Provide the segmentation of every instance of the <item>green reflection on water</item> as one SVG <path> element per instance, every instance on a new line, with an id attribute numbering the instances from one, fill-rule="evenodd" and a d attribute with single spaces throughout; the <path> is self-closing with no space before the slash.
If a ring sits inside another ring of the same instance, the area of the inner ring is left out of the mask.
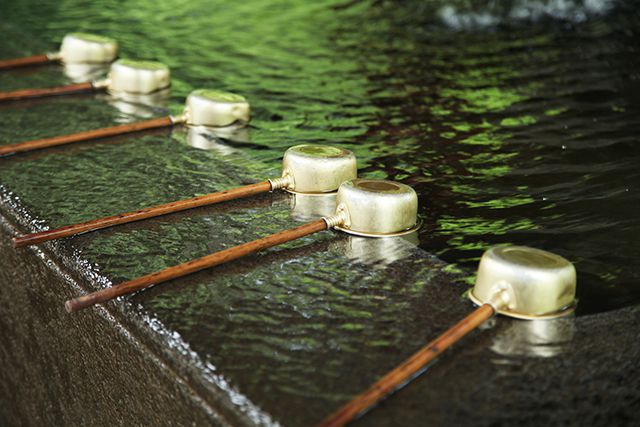
<path id="1" fill-rule="evenodd" d="M 120 42 L 122 57 L 168 63 L 174 77 L 168 111 L 181 113 L 185 98 L 193 89 L 206 88 L 242 94 L 252 103 L 253 118 L 247 141 L 220 140 L 220 150 L 202 151 L 188 146 L 183 131 L 139 135 L 0 160 L 0 183 L 28 209 L 36 225 L 57 226 L 200 194 L 278 175 L 284 149 L 302 143 L 327 143 L 354 150 L 364 177 L 401 179 L 419 190 L 421 214 L 426 218 L 421 244 L 452 262 L 444 271 L 466 275 L 469 282 L 478 257 L 487 246 L 520 240 L 569 253 L 594 280 L 581 282 L 580 293 L 590 289 L 594 308 L 615 286 L 601 292 L 601 283 L 624 277 L 627 284 L 638 283 L 632 270 L 610 265 L 634 265 L 633 241 L 621 253 L 618 248 L 633 224 L 634 198 L 619 196 L 634 180 L 636 167 L 629 135 L 606 121 L 608 112 L 635 124 L 635 103 L 615 93 L 607 84 L 624 86 L 623 72 L 635 69 L 618 39 L 598 41 L 567 38 L 561 29 L 535 27 L 503 32 L 457 33 L 429 26 L 438 5 L 425 2 L 417 9 L 378 2 L 302 2 L 116 1 L 0 2 L 1 58 L 52 50 L 70 29 L 113 36 Z M 310 380 L 305 360 L 293 364 L 299 351 L 322 368 L 324 377 L 342 378 L 352 354 L 366 353 L 361 372 L 350 372 L 354 379 L 387 359 L 390 346 L 420 338 L 420 321 L 437 309 L 425 310 L 434 275 L 442 271 L 424 258 L 406 261 L 390 278 L 388 269 L 361 265 L 326 251 L 335 235 L 328 233 L 293 242 L 264 256 L 265 265 L 238 264 L 237 270 L 213 270 L 136 297 L 195 343 L 196 349 L 232 371 L 231 376 L 277 411 L 283 393 L 303 407 L 324 411 L 355 390 L 334 392 Z M 124 280 L 292 225 L 285 206 L 273 207 L 263 201 L 228 213 L 221 207 L 101 232 L 73 239 L 85 257 L 112 280 Z M 118 109 L 102 96 L 61 98 L 23 108 L 3 108 L 0 145 L 138 120 L 143 115 Z M 69 83 L 59 66 L 2 74 L 0 90 Z M 257 353 L 263 362 L 255 376 L 244 373 Z M 295 423 L 310 424 L 308 413 L 297 413 Z M 260 380 L 273 385 L 278 392 L 264 393 Z M 608 172 L 623 168 L 625 184 Z M 246 331 L 246 340 L 233 347 L 239 331 Z M 195 326 L 212 328 L 202 338 Z M 591 73 L 584 73 L 583 60 L 592 64 Z M 305 248 L 323 244 L 316 253 Z M 588 92 L 597 84 L 602 93 Z M 562 144 L 575 148 L 563 153 Z M 165 107 L 152 113 L 166 115 Z"/>
<path id="2" fill-rule="evenodd" d="M 506 118 L 501 120 L 500 124 L 505 127 L 518 126 L 523 126 L 535 124 L 537 120 L 532 116 L 528 115 L 526 116 L 514 117 L 510 118 Z"/>
<path id="3" fill-rule="evenodd" d="M 445 89 L 440 93 L 444 98 L 455 97 L 466 102 L 461 107 L 461 111 L 466 112 L 480 114 L 488 112 L 501 111 L 516 103 L 526 98 L 515 91 L 509 91 L 496 87 L 479 89 Z"/>
<path id="4" fill-rule="evenodd" d="M 535 224 L 531 221 L 527 219 L 521 219 L 512 223 L 505 221 L 488 221 L 483 218 L 467 218 L 461 219 L 449 217 L 444 217 L 439 220 L 439 225 L 442 231 L 455 232 L 460 229 L 463 229 L 467 232 L 464 234 L 476 234 L 480 235 L 487 234 L 503 234 L 511 230 L 529 230 L 535 228 Z"/>

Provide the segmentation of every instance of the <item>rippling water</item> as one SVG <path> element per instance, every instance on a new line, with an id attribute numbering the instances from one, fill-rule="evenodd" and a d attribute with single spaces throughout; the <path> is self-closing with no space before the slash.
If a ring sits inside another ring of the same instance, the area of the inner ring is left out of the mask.
<path id="1" fill-rule="evenodd" d="M 278 173 L 282 152 L 293 144 L 315 142 L 334 144 L 355 150 L 364 176 L 397 179 L 416 187 L 425 224 L 418 238 L 421 247 L 449 263 L 448 267 L 402 240 L 391 251 L 370 240 L 327 234 L 309 237 L 258 257 L 194 275 L 132 297 L 132 318 L 140 309 L 151 321 L 165 326 L 174 339 L 197 353 L 209 374 L 226 380 L 275 418 L 291 425 L 308 425 L 366 386 L 373 372 L 382 372 L 429 337 L 470 308 L 458 302 L 462 289 L 448 273 L 457 271 L 471 283 L 481 251 L 496 243 L 526 244 L 557 252 L 577 263 L 581 315 L 639 303 L 640 297 L 636 260 L 640 255 L 639 140 L 637 129 L 640 96 L 638 42 L 640 16 L 628 2 L 603 1 L 417 2 L 347 1 L 212 2 L 208 1 L 63 1 L 49 4 L 0 0 L 0 58 L 53 50 L 66 32 L 80 30 L 114 36 L 122 43 L 122 56 L 163 61 L 173 68 L 173 95 L 166 106 L 134 110 L 103 95 L 70 97 L 0 106 L 0 144 L 72 132 L 181 110 L 184 97 L 194 88 L 209 87 L 239 92 L 250 99 L 255 115 L 248 133 L 210 142 L 216 150 L 204 151 L 187 146 L 184 130 L 161 131 L 0 159 L 0 195 L 22 207 L 36 226 L 57 226 L 207 192 Z M 54 247 L 103 285 L 135 277 L 294 224 L 287 195 L 267 195 L 262 198 L 193 211 L 77 237 Z M 572 321 L 534 326 L 513 325 L 494 341 L 491 351 L 501 354 L 556 356 L 575 333 Z M 66 83 L 61 67 L 49 66 L 0 74 L 0 90 Z"/>
<path id="2" fill-rule="evenodd" d="M 640 149 L 637 133 L 639 92 L 638 25 L 640 17 L 630 4 L 608 1 L 489 2 L 382 2 L 370 1 L 277 2 L 139 1 L 66 1 L 43 5 L 30 1 L 0 3 L 1 56 L 8 57 L 54 49 L 65 32 L 79 30 L 114 36 L 122 43 L 122 56 L 166 62 L 173 70 L 173 95 L 168 109 L 179 112 L 184 97 L 194 88 L 211 87 L 235 91 L 249 97 L 255 111 L 249 141 L 224 141 L 244 153 L 238 161 L 276 171 L 284 148 L 302 142 L 331 143 L 355 150 L 365 176 L 397 179 L 415 187 L 421 197 L 420 214 L 426 219 L 419 244 L 472 277 L 479 255 L 490 245 L 507 242 L 536 246 L 560 253 L 575 262 L 579 272 L 580 313 L 599 311 L 636 303 L 640 297 L 636 260 L 640 255 L 640 206 L 638 193 Z M 14 123 L 22 129 L 0 132 L 1 143 L 83 129 L 87 126 L 80 118 L 95 109 L 95 120 L 101 124 L 134 120 L 132 115 L 96 107 L 91 97 L 55 101 L 78 107 L 71 120 L 52 119 L 56 105 L 35 104 L 28 123 Z M 0 89 L 60 83 L 67 81 L 56 66 L 2 74 Z M 115 204 L 127 195 L 104 188 L 104 196 Z M 66 210 L 58 204 L 52 217 Z M 7 121 L 12 114 L 2 107 Z M 34 129 L 32 123 L 48 123 Z"/>

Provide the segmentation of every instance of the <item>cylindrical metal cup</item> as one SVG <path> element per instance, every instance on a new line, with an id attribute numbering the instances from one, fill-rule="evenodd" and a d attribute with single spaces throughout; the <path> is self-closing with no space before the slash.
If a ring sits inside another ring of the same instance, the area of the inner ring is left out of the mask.
<path id="1" fill-rule="evenodd" d="M 186 101 L 186 108 L 185 112 L 188 125 L 199 126 L 220 127 L 229 126 L 235 124 L 245 124 L 249 122 L 251 114 L 249 103 L 243 96 L 227 92 L 207 89 L 200 89 L 190 93 Z"/>
<path id="2" fill-rule="evenodd" d="M 139 61 L 124 59 L 114 62 L 111 66 L 108 79 L 108 91 L 116 96 L 120 93 L 131 94 L 148 94 L 170 87 L 170 69 L 162 63 L 150 61 Z"/>
<path id="3" fill-rule="evenodd" d="M 572 263 L 560 256 L 543 250 L 522 246 L 500 246 L 488 249 L 483 255 L 480 262 L 475 286 L 470 293 L 470 298 L 479 305 L 489 302 L 497 292 L 504 291 L 508 296 L 507 307 L 498 309 L 499 313 L 513 317 L 526 319 L 553 318 L 568 314 L 573 311 L 575 304 L 576 280 L 576 272 Z"/>
<path id="4" fill-rule="evenodd" d="M 116 41 L 107 37 L 83 33 L 72 33 L 64 36 L 60 49 L 59 54 L 61 61 L 68 64 L 81 63 L 108 63 L 113 61 L 117 57 L 118 49 L 118 45 Z"/>
<path id="5" fill-rule="evenodd" d="M 282 165 L 282 177 L 287 180 L 286 190 L 294 193 L 311 194 L 319 194 L 335 192 L 344 181 L 354 179 L 357 175 L 357 167 L 355 155 L 351 151 L 333 146 L 310 144 L 304 144 L 289 148 L 284 155 Z"/>
<path id="6" fill-rule="evenodd" d="M 383 237 L 403 235 L 415 231 L 419 226 L 417 214 L 418 201 L 416 192 L 409 186 L 396 182 L 384 180 L 355 179 L 342 183 L 338 191 L 336 213 L 342 216 L 344 222 L 336 228 L 351 234 L 372 237 Z"/>

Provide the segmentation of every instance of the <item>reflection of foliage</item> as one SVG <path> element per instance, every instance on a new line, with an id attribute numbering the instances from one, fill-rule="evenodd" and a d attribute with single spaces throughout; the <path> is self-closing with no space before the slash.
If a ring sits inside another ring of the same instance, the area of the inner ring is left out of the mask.
<path id="1" fill-rule="evenodd" d="M 455 89 L 446 89 L 441 92 L 441 96 L 445 98 L 455 97 L 466 102 L 461 107 L 462 112 L 481 113 L 496 111 L 501 111 L 515 103 L 522 100 L 523 97 L 513 92 L 508 92 L 495 87 L 490 88 L 465 90 Z"/>

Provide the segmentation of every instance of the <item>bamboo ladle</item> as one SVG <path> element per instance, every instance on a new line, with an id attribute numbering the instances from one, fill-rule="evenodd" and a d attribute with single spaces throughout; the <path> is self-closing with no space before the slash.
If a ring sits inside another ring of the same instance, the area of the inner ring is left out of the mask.
<path id="1" fill-rule="evenodd" d="M 355 178 L 358 174 L 355 156 L 351 151 L 331 146 L 307 144 L 291 147 L 285 152 L 282 163 L 282 176 L 253 184 L 183 200 L 176 201 L 139 210 L 96 219 L 63 227 L 16 237 L 13 240 L 14 247 L 19 247 L 36 244 L 56 239 L 158 216 L 254 195 L 280 189 L 307 194 L 324 194 L 335 192 L 342 182 Z"/>
<path id="2" fill-rule="evenodd" d="M 336 197 L 337 206 L 335 215 L 319 219 L 298 227 L 287 230 L 224 250 L 178 265 L 92 293 L 66 301 L 65 307 L 68 312 L 74 312 L 125 295 L 136 292 L 154 285 L 237 259 L 241 257 L 321 231 L 333 228 L 352 234 L 373 237 L 389 237 L 408 233 L 417 229 L 417 195 L 411 187 L 391 181 L 355 179 L 341 184 Z"/>
<path id="3" fill-rule="evenodd" d="M 13 101 L 34 98 L 102 91 L 106 91 L 115 95 L 121 94 L 137 94 L 141 95 L 148 94 L 170 87 L 170 72 L 168 67 L 158 62 L 122 59 L 111 64 L 107 78 L 94 81 L 49 88 L 31 89 L 25 89 L 8 92 L 0 92 L 0 101 Z"/>
<path id="4" fill-rule="evenodd" d="M 194 90 L 187 98 L 183 114 L 176 116 L 168 116 L 121 125 L 80 132 L 72 134 L 28 141 L 0 146 L 0 156 L 27 152 L 64 145 L 148 130 L 171 127 L 177 125 L 215 127 L 222 127 L 234 124 L 244 125 L 250 121 L 250 106 L 246 99 L 242 96 L 227 92 L 206 89 Z"/>
<path id="5" fill-rule="evenodd" d="M 475 286 L 470 293 L 470 298 L 479 307 L 461 321 L 415 353 L 376 382 L 369 388 L 317 425 L 317 427 L 332 427 L 343 426 L 375 405 L 389 394 L 400 388 L 417 375 L 434 359 L 461 338 L 497 313 L 510 317 L 529 320 L 540 319 L 552 319 L 572 313 L 575 307 L 576 272 L 574 266 L 564 258 L 552 253 L 537 249 L 521 246 L 502 246 L 489 249 L 483 254 L 479 267 Z"/>
<path id="6" fill-rule="evenodd" d="M 116 41 L 107 37 L 84 33 L 69 33 L 63 39 L 60 48 L 58 52 L 44 54 L 20 58 L 0 60 L 0 70 L 45 64 L 53 62 L 62 62 L 66 64 L 85 63 L 93 63 L 95 64 L 112 62 L 117 57 L 118 45 Z"/>

